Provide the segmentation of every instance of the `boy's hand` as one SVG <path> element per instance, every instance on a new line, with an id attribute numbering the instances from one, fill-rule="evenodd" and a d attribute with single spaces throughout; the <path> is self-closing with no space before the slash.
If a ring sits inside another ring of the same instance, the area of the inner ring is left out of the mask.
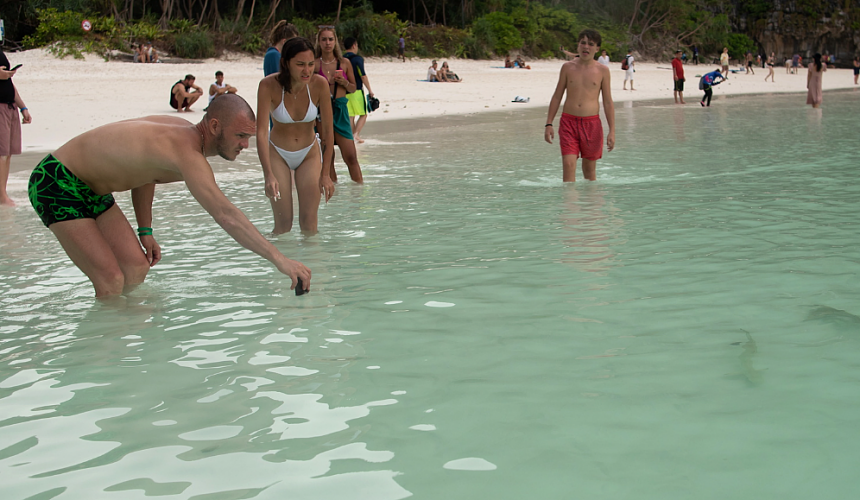
<path id="1" fill-rule="evenodd" d="M 552 144 L 552 141 L 554 137 L 554 130 L 552 125 L 550 125 L 545 127 L 545 141 L 550 144 Z"/>
<path id="2" fill-rule="evenodd" d="M 615 133 L 616 132 L 612 131 L 607 135 L 607 147 L 608 151 L 612 151 L 614 149 L 615 141 Z"/>

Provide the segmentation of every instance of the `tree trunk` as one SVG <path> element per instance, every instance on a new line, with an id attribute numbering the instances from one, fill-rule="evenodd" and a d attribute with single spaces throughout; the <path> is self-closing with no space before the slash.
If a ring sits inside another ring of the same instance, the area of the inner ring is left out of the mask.
<path id="1" fill-rule="evenodd" d="M 203 5 L 197 25 L 198 27 L 202 25 L 204 18 L 207 12 L 207 8 L 208 6 L 209 0 L 205 0 L 204 4 Z"/>
<path id="2" fill-rule="evenodd" d="M 250 25 L 253 19 L 254 10 L 255 6 L 256 0 L 252 0 L 252 3 L 250 12 L 248 20 L 246 24 L 246 30 Z"/>
<path id="3" fill-rule="evenodd" d="M 159 27 L 163 30 L 168 29 L 169 23 L 172 17 L 172 13 L 174 6 L 174 0 L 161 0 L 162 15 L 158 22 Z"/>
<path id="4" fill-rule="evenodd" d="M 338 7 L 336 17 L 334 24 L 337 25 L 339 22 L 339 17 L 341 12 L 342 4 L 342 0 L 339 0 L 338 3 Z"/>
<path id="5" fill-rule="evenodd" d="M 262 31 L 265 31 L 269 24 L 273 19 L 275 15 L 277 9 L 281 1 L 282 0 L 273 0 L 271 4 L 270 12 L 262 28 Z M 295 0 L 291 0 L 292 4 L 293 4 L 291 8 L 294 8 L 294 4 Z"/>
<path id="6" fill-rule="evenodd" d="M 237 7 L 237 11 L 234 23 L 238 23 L 243 11 L 245 0 L 239 0 L 238 6 Z M 234 29 L 235 31 L 235 26 Z"/>

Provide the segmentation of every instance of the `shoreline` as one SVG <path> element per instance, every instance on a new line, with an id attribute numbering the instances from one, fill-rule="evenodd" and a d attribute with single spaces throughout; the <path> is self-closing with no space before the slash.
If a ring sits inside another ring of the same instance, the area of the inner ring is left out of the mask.
<path id="1" fill-rule="evenodd" d="M 202 119 L 205 97 L 196 103 L 191 113 L 177 113 L 168 106 L 169 88 L 189 72 L 197 77 L 196 84 L 207 91 L 216 70 L 224 70 L 226 82 L 237 87 L 242 95 L 256 111 L 256 87 L 262 76 L 262 58 L 230 54 L 221 59 L 209 59 L 186 64 L 137 64 L 105 60 L 88 54 L 84 60 L 57 59 L 42 48 L 7 54 L 12 64 L 24 63 L 15 77 L 15 84 L 31 112 L 34 123 L 22 126 L 24 153 L 45 153 L 53 150 L 80 133 L 108 123 L 148 115 L 180 116 L 194 123 Z M 431 60 L 412 59 L 405 63 L 393 58 L 366 58 L 366 65 L 372 89 L 381 102 L 380 109 L 370 114 L 363 135 L 367 138 L 388 129 L 401 127 L 405 120 L 420 121 L 447 116 L 468 116 L 490 112 L 538 108 L 546 109 L 557 82 L 559 70 L 564 61 L 556 59 L 530 62 L 532 69 L 504 69 L 501 61 L 448 59 L 451 68 L 463 78 L 463 83 L 430 83 L 423 80 Z M 672 100 L 672 76 L 665 63 L 636 63 L 635 91 L 622 91 L 623 77 L 619 62 L 611 62 L 611 95 L 616 103 Z M 764 82 L 764 69 L 754 75 L 730 74 L 729 80 L 717 87 L 715 96 L 802 93 L 806 91 L 806 68 L 794 75 L 785 74 L 782 68 L 776 68 L 777 83 Z M 692 65 L 686 64 L 686 106 L 697 106 L 701 95 L 695 75 L 714 70 L 711 64 Z M 824 91 L 855 88 L 851 69 L 830 69 L 824 77 Z M 528 97 L 529 103 L 512 103 L 515 96 Z M 401 125 L 383 125 L 392 121 Z"/>

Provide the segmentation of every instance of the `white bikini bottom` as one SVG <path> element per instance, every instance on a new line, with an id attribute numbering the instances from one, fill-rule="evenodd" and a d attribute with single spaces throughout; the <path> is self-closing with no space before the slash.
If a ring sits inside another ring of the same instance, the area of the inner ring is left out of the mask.
<path id="1" fill-rule="evenodd" d="M 313 147 L 315 143 L 313 142 L 308 146 L 298 151 L 289 151 L 278 147 L 270 139 L 270 143 L 276 150 L 291 170 L 296 170 L 301 164 L 307 156 L 309 152 Z M 316 144 L 320 145 L 320 160 L 322 163 L 322 157 L 321 142 L 318 134 L 316 134 Z"/>

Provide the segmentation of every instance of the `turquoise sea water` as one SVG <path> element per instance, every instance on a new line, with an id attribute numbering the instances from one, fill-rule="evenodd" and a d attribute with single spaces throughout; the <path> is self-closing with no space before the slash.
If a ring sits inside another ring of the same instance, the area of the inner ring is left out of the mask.
<path id="1" fill-rule="evenodd" d="M 859 488 L 860 304 L 857 291 L 860 195 L 856 139 L 860 92 L 826 93 L 823 111 L 803 107 L 803 95 L 717 98 L 710 109 L 649 103 L 617 108 L 617 148 L 598 163 L 598 182 L 562 185 L 558 146 L 542 143 L 545 110 L 379 125 L 361 152 L 367 185 L 340 184 L 335 198 L 322 209 L 319 236 L 289 234 L 272 239 L 284 253 L 309 265 L 314 274 L 311 294 L 297 298 L 271 265 L 232 242 L 179 184 L 158 187 L 153 226 L 166 255 L 144 284 L 121 301 L 95 302 L 91 287 L 28 207 L 0 211 L 0 489 L 3 499 L 185 498 L 190 499 L 369 499 L 578 498 L 599 499 L 851 498 Z M 272 226 L 253 150 L 234 163 L 215 163 L 219 184 L 263 232 Z M 129 196 L 119 195 L 119 204 L 131 215 Z M 18 172 L 10 185 L 19 186 L 26 175 Z"/>

